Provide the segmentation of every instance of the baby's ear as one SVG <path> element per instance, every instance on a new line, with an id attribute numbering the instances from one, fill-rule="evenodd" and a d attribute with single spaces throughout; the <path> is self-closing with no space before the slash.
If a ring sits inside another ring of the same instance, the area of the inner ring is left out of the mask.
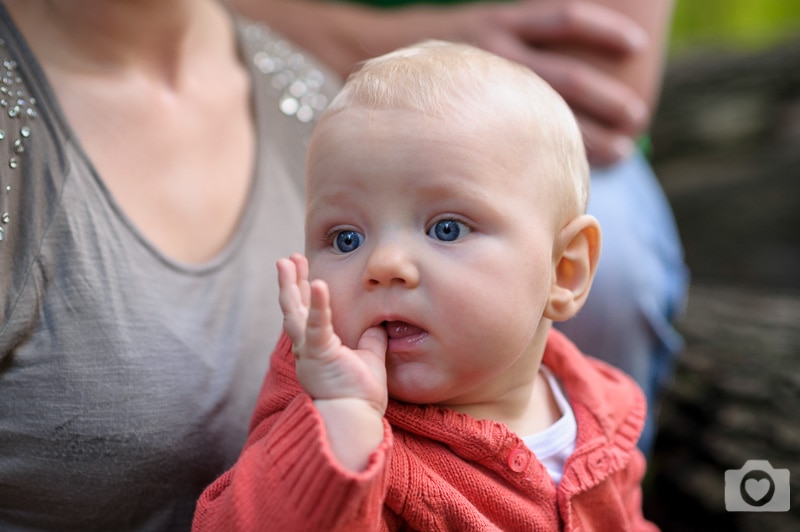
<path id="1" fill-rule="evenodd" d="M 554 274 L 548 302 L 544 315 L 554 321 L 564 321 L 574 316 L 582 308 L 589 293 L 599 260 L 601 244 L 601 232 L 599 223 L 592 215 L 581 215 L 573 220 L 562 229 L 556 239 L 553 260 Z"/>

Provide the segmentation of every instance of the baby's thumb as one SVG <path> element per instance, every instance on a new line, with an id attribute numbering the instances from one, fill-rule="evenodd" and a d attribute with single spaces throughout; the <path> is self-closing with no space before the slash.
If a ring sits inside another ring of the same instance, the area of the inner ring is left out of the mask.
<path id="1" fill-rule="evenodd" d="M 384 360 L 388 346 L 388 339 L 386 329 L 381 326 L 375 326 L 366 330 L 361 337 L 358 344 L 358 349 L 368 351 L 374 354 L 382 360 Z"/>

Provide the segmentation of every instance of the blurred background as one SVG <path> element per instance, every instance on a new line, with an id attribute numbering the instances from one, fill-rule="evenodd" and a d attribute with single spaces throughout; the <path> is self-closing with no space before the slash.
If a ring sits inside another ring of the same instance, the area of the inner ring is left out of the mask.
<path id="1" fill-rule="evenodd" d="M 666 531 L 800 531 L 800 0 L 677 0 L 669 58 L 659 107 L 652 130 L 653 163 L 674 209 L 692 276 L 689 303 L 679 327 L 687 341 L 673 381 L 662 402 L 658 437 L 645 486 L 645 513 Z M 790 470 L 790 512 L 725 512 L 725 470 L 738 470 L 750 459 L 768 460 L 773 468 Z"/>

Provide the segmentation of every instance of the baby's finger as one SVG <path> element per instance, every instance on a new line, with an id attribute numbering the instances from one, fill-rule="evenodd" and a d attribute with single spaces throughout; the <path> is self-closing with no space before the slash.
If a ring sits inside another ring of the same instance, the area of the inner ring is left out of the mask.
<path id="1" fill-rule="evenodd" d="M 304 341 L 307 312 L 307 306 L 303 304 L 302 299 L 301 288 L 298 283 L 296 264 L 292 260 L 283 258 L 277 261 L 276 266 L 278 270 L 279 294 L 279 302 L 284 318 L 284 329 L 295 345 L 300 344 Z"/>
<path id="2" fill-rule="evenodd" d="M 316 354 L 318 354 L 335 347 L 338 342 L 333 330 L 332 321 L 332 312 L 330 306 L 330 296 L 327 284 L 321 280 L 315 280 L 310 285 L 310 305 L 308 313 L 306 333 L 306 346 Z"/>
<path id="3" fill-rule="evenodd" d="M 295 264 L 297 284 L 300 290 L 301 300 L 304 307 L 308 307 L 310 303 L 309 267 L 307 258 L 303 255 L 298 253 L 291 254 L 290 260 Z"/>
<path id="4" fill-rule="evenodd" d="M 280 307 L 285 314 L 293 312 L 301 303 L 298 285 L 297 284 L 297 273 L 295 264 L 290 259 L 282 258 L 276 262 L 276 267 L 278 272 L 279 298 Z"/>
<path id="5" fill-rule="evenodd" d="M 296 284 L 296 268 L 294 264 L 290 259 L 285 258 L 281 258 L 276 261 L 276 266 L 278 273 L 278 279 L 280 289 Z"/>

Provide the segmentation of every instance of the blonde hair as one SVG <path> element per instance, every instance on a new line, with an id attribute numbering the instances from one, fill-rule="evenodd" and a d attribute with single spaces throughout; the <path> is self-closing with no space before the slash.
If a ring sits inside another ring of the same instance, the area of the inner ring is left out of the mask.
<path id="1" fill-rule="evenodd" d="M 549 159 L 552 164 L 545 166 L 555 174 L 560 192 L 560 213 L 570 218 L 585 212 L 589 191 L 589 170 L 582 138 L 575 117 L 563 99 L 543 80 L 528 68 L 470 45 L 428 40 L 366 61 L 353 73 L 325 112 L 328 117 L 352 107 L 371 109 L 410 109 L 430 115 L 456 120 L 474 120 L 475 116 L 463 114 L 464 103 L 477 103 L 470 110 L 484 108 L 494 117 L 500 115 L 504 120 L 503 125 L 514 128 L 540 159 Z"/>

